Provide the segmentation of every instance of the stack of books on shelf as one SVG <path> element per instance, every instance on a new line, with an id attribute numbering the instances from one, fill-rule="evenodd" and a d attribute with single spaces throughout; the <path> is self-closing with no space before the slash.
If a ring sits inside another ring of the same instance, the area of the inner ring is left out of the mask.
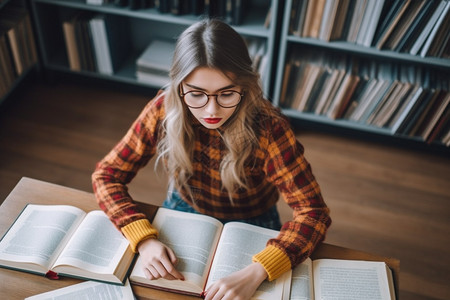
<path id="1" fill-rule="evenodd" d="M 450 2 L 446 0 L 293 0 L 292 11 L 290 18 L 290 34 L 302 37 L 314 38 L 326 41 L 344 41 L 378 49 L 408 53 L 414 55 L 450 58 Z"/>
<path id="2" fill-rule="evenodd" d="M 65 20 L 62 24 L 69 66 L 72 71 L 86 71 L 97 72 L 102 74 L 111 75 L 117 71 L 127 54 L 127 42 L 122 37 L 126 36 L 125 28 L 121 22 L 113 15 L 109 15 L 86 12 L 80 12 Z"/>
<path id="3" fill-rule="evenodd" d="M 158 11 L 162 13 L 170 13 L 176 15 L 186 15 L 184 14 L 203 15 L 222 19 L 226 22 L 233 25 L 238 25 L 242 24 L 243 19 L 249 10 L 250 0 L 219 0 L 215 1 L 205 0 L 188 0 L 184 1 L 180 0 L 155 0 L 155 6 Z"/>
<path id="4" fill-rule="evenodd" d="M 11 4 L 0 11 L 0 99 L 9 91 L 16 79 L 37 63 L 37 55 L 36 46 L 31 25 L 29 14 L 24 7 Z"/>
<path id="5" fill-rule="evenodd" d="M 422 67 L 370 61 L 349 56 L 337 58 L 323 51 L 303 49 L 297 52 L 302 55 L 293 53 L 286 65 L 280 102 L 280 106 L 305 113 L 322 116 L 331 119 L 343 119 L 364 126 L 380 128 L 389 133 L 419 138 L 429 143 L 435 141 L 450 145 L 450 76 L 437 77 L 436 71 L 420 69 Z"/>
<path id="6" fill-rule="evenodd" d="M 149 84 L 155 87 L 162 87 L 169 83 L 169 73 L 175 48 L 175 42 L 166 40 L 153 40 L 136 60 L 136 76 L 138 81 Z"/>

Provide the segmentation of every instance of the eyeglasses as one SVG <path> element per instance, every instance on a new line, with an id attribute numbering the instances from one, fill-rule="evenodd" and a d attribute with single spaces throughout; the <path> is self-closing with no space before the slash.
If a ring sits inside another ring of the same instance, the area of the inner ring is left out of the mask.
<path id="1" fill-rule="evenodd" d="M 243 94 L 236 91 L 230 90 L 225 90 L 220 92 L 216 94 L 208 94 L 202 91 L 189 91 L 184 93 L 180 85 L 180 95 L 188 107 L 196 109 L 206 106 L 209 101 L 210 97 L 215 97 L 216 103 L 220 106 L 224 108 L 231 108 L 237 106 L 240 102 L 242 98 Z"/>

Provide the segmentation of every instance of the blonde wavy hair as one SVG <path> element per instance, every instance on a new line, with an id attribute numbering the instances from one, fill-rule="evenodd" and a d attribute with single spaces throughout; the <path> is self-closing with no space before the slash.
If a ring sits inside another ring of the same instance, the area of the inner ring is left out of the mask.
<path id="1" fill-rule="evenodd" d="M 240 188 L 247 188 L 245 174 L 245 163 L 250 157 L 257 144 L 257 134 L 255 130 L 258 120 L 254 119 L 258 112 L 268 107 L 268 103 L 263 98 L 259 75 L 252 67 L 252 63 L 245 42 L 241 36 L 227 24 L 215 19 L 201 21 L 192 25 L 183 32 L 178 39 L 174 54 L 170 75 L 171 82 L 167 88 L 164 102 L 166 114 L 163 124 L 164 136 L 158 146 L 158 161 L 164 161 L 170 180 L 170 186 L 179 189 L 184 188 L 195 202 L 188 181 L 193 172 L 193 157 L 195 134 L 192 126 L 194 118 L 180 96 L 180 86 L 182 82 L 191 72 L 200 67 L 206 67 L 219 70 L 229 77 L 232 82 L 241 87 L 244 94 L 243 98 L 232 116 L 223 126 L 220 131 L 226 148 L 226 154 L 220 165 L 220 173 L 223 187 L 228 193 L 231 203 L 233 193 Z"/>

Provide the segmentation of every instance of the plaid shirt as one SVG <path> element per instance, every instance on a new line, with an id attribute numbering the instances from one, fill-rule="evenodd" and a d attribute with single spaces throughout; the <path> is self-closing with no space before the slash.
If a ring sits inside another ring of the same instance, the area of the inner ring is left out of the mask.
<path id="1" fill-rule="evenodd" d="M 225 153 L 225 146 L 218 131 L 208 129 L 195 120 L 194 128 L 196 139 L 194 149 L 193 174 L 188 183 L 196 200 L 192 203 L 184 190 L 180 191 L 181 197 L 201 213 L 225 220 L 244 219 L 261 215 L 274 205 L 279 198 L 280 193 L 289 206 L 293 209 L 293 219 L 283 225 L 278 237 L 268 241 L 267 247 L 276 249 L 277 256 L 283 256 L 289 268 L 294 267 L 308 257 L 315 248 L 324 238 L 327 229 L 331 222 L 329 211 L 322 198 L 319 187 L 312 173 L 310 165 L 303 156 L 304 149 L 298 141 L 285 118 L 272 118 L 259 115 L 257 130 L 259 146 L 245 167 L 248 189 L 240 189 L 232 195 L 232 204 L 226 191 L 222 189 L 219 170 L 220 162 Z M 165 116 L 164 105 L 164 97 L 162 93 L 147 105 L 124 137 L 98 165 L 93 175 L 93 188 L 100 206 L 118 228 L 123 230 L 128 225 L 146 218 L 137 208 L 127 191 L 126 186 L 143 166 L 155 155 L 157 145 L 162 136 L 161 123 Z M 274 279 L 288 268 L 284 267 L 275 274 L 268 272 Z M 261 261 L 256 254 L 254 260 Z"/>

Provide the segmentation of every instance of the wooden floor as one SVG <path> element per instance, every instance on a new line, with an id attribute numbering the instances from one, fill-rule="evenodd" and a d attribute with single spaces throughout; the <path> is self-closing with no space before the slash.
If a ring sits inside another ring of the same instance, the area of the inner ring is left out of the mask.
<path id="1" fill-rule="evenodd" d="M 298 138 L 306 148 L 306 155 L 321 186 L 325 200 L 331 209 L 333 222 L 325 241 L 329 243 L 401 259 L 400 286 L 400 299 L 450 299 L 450 157 L 328 134 L 297 130 Z M 0 200 L 2 201 L 22 176 L 30 177 L 91 192 L 90 175 L 96 163 L 119 139 L 152 95 L 146 95 L 64 82 L 52 86 L 29 83 L 20 88 L 0 109 Z M 136 199 L 159 204 L 164 199 L 166 179 L 163 174 L 156 176 L 150 164 L 137 176 L 130 189 L 131 193 Z M 284 204 L 279 204 L 283 219 L 289 218 L 289 213 Z"/>

